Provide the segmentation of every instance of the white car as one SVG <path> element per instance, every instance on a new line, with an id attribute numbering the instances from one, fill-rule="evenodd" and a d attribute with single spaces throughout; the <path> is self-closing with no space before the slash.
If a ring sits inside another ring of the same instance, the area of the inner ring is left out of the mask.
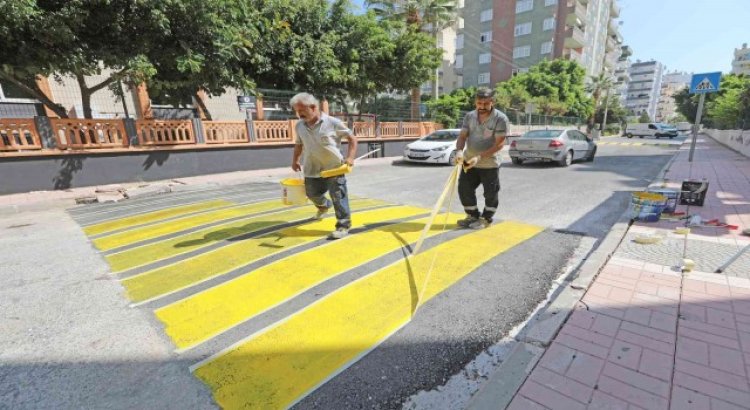
<path id="1" fill-rule="evenodd" d="M 405 146 L 403 156 L 403 160 L 411 162 L 452 164 L 456 154 L 456 143 L 461 129 L 445 129 L 436 131 L 413 142 Z"/>

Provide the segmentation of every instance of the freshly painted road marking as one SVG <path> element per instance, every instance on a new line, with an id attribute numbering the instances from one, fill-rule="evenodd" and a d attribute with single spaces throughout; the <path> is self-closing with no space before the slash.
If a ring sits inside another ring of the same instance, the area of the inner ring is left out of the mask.
<path id="1" fill-rule="evenodd" d="M 165 325 L 165 330 L 180 350 L 184 350 L 210 339 L 227 330 L 288 300 L 325 281 L 416 241 L 429 218 L 425 218 L 379 227 L 290 256 L 257 269 L 237 278 L 157 310 L 155 314 Z M 385 218 L 417 215 L 427 213 L 426 209 L 407 207 L 404 214 L 381 215 Z M 433 225 L 427 236 L 434 236 L 443 231 L 443 223 Z M 446 229 L 455 229 L 455 223 L 462 215 L 452 214 Z"/>
<path id="2" fill-rule="evenodd" d="M 113 253 L 105 256 L 113 272 L 120 272 L 143 266 L 205 247 L 217 242 L 252 233 L 278 225 L 308 219 L 315 213 L 313 206 L 298 208 L 284 208 L 279 212 L 252 217 L 208 228 L 166 240 Z M 360 209 L 387 204 L 382 201 L 372 200 L 353 200 L 351 204 L 352 208 Z"/>
<path id="3" fill-rule="evenodd" d="M 121 247 L 135 243 L 175 233 L 205 224 L 243 216 L 251 216 L 258 213 L 273 210 L 279 208 L 279 199 L 270 200 L 207 212 L 136 228 L 94 239 L 93 244 L 99 249 L 104 251 Z"/>
<path id="4" fill-rule="evenodd" d="M 83 229 L 86 234 L 91 236 L 126 228 L 147 224 L 173 217 L 220 207 L 224 207 L 234 205 L 233 202 L 222 200 L 214 200 L 199 203 L 169 208 L 156 211 L 139 214 L 104 222 L 99 223 L 84 227 Z"/>
<path id="5" fill-rule="evenodd" d="M 334 229 L 335 218 L 330 217 L 321 220 L 279 230 L 256 237 L 237 241 L 212 251 L 134 276 L 124 279 L 122 283 L 133 302 L 141 302 L 191 286 L 279 252 L 324 238 Z M 357 212 L 352 217 L 353 228 L 385 220 L 401 218 L 415 215 L 424 211 L 411 207 L 393 207 Z"/>
<path id="6" fill-rule="evenodd" d="M 443 256 L 433 269 L 424 296 L 426 301 L 448 288 L 492 258 L 533 237 L 541 231 L 539 227 L 513 222 L 502 222 L 480 231 L 475 231 L 425 251 L 412 258 L 399 261 L 347 285 L 297 313 L 259 332 L 194 366 L 193 373 L 211 387 L 216 402 L 225 408 L 249 408 L 272 409 L 289 407 L 357 361 L 409 322 L 416 307 L 417 299 L 417 284 L 421 283 L 435 253 Z"/>

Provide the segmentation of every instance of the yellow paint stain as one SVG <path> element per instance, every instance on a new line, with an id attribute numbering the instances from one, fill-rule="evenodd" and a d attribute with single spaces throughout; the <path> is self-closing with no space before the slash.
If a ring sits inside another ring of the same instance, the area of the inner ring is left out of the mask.
<path id="1" fill-rule="evenodd" d="M 173 217 L 206 210 L 216 208 L 234 205 L 233 202 L 222 200 L 215 200 L 188 205 L 175 207 L 149 212 L 99 223 L 82 228 L 85 234 L 91 236 L 113 231 L 154 222 Z"/>
<path id="2" fill-rule="evenodd" d="M 190 216 L 133 229 L 99 238 L 93 240 L 94 245 L 99 249 L 104 251 L 175 233 L 209 223 L 217 222 L 226 219 L 244 216 L 250 216 L 256 213 L 274 210 L 279 208 L 279 200 L 271 200 L 225 209 L 203 213 L 198 215 Z"/>
<path id="3" fill-rule="evenodd" d="M 104 256 L 113 272 L 119 272 L 150 264 L 154 262 L 176 256 L 208 246 L 212 244 L 273 227 L 279 225 L 312 217 L 315 212 L 315 207 L 294 208 L 276 213 L 263 215 L 219 225 L 151 244 L 137 247 Z M 350 204 L 353 209 L 359 209 L 387 204 L 383 201 L 367 200 L 352 200 Z"/>
<path id="4" fill-rule="evenodd" d="M 185 349 L 207 340 L 309 289 L 322 282 L 416 241 L 429 218 L 425 218 L 375 228 L 277 261 L 211 289 L 157 310 L 156 315 L 165 325 L 166 331 L 180 349 Z M 433 236 L 443 231 L 445 216 L 437 219 L 427 236 Z M 446 230 L 454 229 L 456 221 L 463 215 L 450 214 Z M 422 208 L 404 209 L 411 215 L 428 212 Z"/>
<path id="5" fill-rule="evenodd" d="M 540 232 L 542 228 L 514 222 L 502 222 L 483 230 L 470 233 L 387 267 L 342 288 L 287 319 L 237 344 L 223 353 L 200 364 L 194 371 L 195 375 L 209 385 L 217 402 L 224 408 L 247 408 L 270 409 L 285 408 L 292 405 L 336 374 L 360 358 L 409 322 L 417 303 L 417 292 L 437 251 L 441 257 L 434 267 L 424 295 L 426 301 L 448 288 L 492 258 L 531 238 Z"/>
<path id="6" fill-rule="evenodd" d="M 188 287 L 255 261 L 294 247 L 326 237 L 335 228 L 336 218 L 327 218 L 322 220 L 284 229 L 257 237 L 237 241 L 212 251 L 173 264 L 124 279 L 122 283 L 130 299 L 136 302 L 147 300 Z M 354 228 L 381 221 L 412 216 L 426 211 L 411 207 L 394 207 L 354 213 L 352 217 L 352 224 Z"/>

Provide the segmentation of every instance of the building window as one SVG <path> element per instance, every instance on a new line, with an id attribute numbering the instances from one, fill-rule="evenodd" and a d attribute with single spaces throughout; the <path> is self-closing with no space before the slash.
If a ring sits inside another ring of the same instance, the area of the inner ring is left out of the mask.
<path id="1" fill-rule="evenodd" d="M 464 35 L 462 34 L 458 34 L 456 38 L 456 48 L 459 49 L 463 49 L 464 45 Z"/>
<path id="2" fill-rule="evenodd" d="M 458 70 L 459 69 L 463 68 L 463 55 L 456 55 L 455 66 Z"/>
<path id="3" fill-rule="evenodd" d="M 458 17 L 457 20 L 457 24 L 459 29 L 463 29 L 464 27 L 464 19 L 462 17 Z"/>
<path id="4" fill-rule="evenodd" d="M 532 10 L 533 8 L 533 0 L 518 0 L 516 3 L 516 13 L 520 13 Z"/>
<path id="5" fill-rule="evenodd" d="M 529 57 L 530 55 L 531 47 L 529 46 L 522 46 L 518 47 L 513 48 L 513 57 L 514 59 L 518 58 Z"/>
<path id="6" fill-rule="evenodd" d="M 490 73 L 480 73 L 478 76 L 478 84 L 488 84 L 490 81 Z"/>
<path id="7" fill-rule="evenodd" d="M 493 10 L 491 9 L 486 9 L 488 10 L 483 10 L 480 14 L 480 21 L 483 22 L 491 21 L 493 18 Z"/>
<path id="8" fill-rule="evenodd" d="M 558 3 L 558 1 L 556 0 L 545 0 L 545 6 L 550 6 L 559 4 Z"/>
<path id="9" fill-rule="evenodd" d="M 489 53 L 481 53 L 479 56 L 479 64 L 489 64 L 491 60 L 491 54 Z"/>
<path id="10" fill-rule="evenodd" d="M 543 24 L 543 30 L 546 31 L 551 30 L 555 28 L 555 24 L 556 22 L 555 17 L 552 17 L 544 19 Z"/>
<path id="11" fill-rule="evenodd" d="M 492 32 L 490 31 L 486 31 L 488 32 L 483 32 L 480 36 L 480 42 L 483 43 L 487 43 L 492 42 Z"/>
<path id="12" fill-rule="evenodd" d="M 541 54 L 548 54 L 552 52 L 552 47 L 553 45 L 551 41 L 546 42 L 542 43 L 541 48 Z"/>
<path id="13" fill-rule="evenodd" d="M 529 22 L 528 23 L 524 23 L 516 25 L 514 30 L 514 34 L 516 37 L 530 34 L 532 30 L 532 24 L 533 23 Z"/>

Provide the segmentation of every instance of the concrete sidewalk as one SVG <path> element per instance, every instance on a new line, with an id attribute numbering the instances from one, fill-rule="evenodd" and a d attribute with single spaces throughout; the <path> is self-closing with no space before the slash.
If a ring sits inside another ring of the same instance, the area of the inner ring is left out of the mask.
<path id="1" fill-rule="evenodd" d="M 674 228 L 684 226 L 686 221 L 661 221 L 657 223 L 637 223 L 632 226 L 615 253 L 596 278 L 546 351 L 538 352 L 528 365 L 526 379 L 507 408 L 514 409 L 750 409 L 750 249 L 722 273 L 712 273 L 739 250 L 750 244 L 750 238 L 741 232 L 750 227 L 750 160 L 704 136 L 700 136 L 693 163 L 688 162 L 689 142 L 684 144 L 667 173 L 667 186 L 679 186 L 682 180 L 690 178 L 709 181 L 707 200 L 703 207 L 678 206 L 678 211 L 701 216 L 704 221 L 716 218 L 739 227 L 737 231 L 719 227 L 694 227 L 688 236 L 674 234 Z M 640 245 L 633 242 L 635 236 L 655 233 L 664 237 L 658 244 Z M 696 264 L 692 271 L 682 273 L 682 258 L 693 259 Z M 492 396 L 493 385 L 487 385 L 477 395 Z M 495 403 L 484 407 L 500 408 L 507 403 Z"/>

